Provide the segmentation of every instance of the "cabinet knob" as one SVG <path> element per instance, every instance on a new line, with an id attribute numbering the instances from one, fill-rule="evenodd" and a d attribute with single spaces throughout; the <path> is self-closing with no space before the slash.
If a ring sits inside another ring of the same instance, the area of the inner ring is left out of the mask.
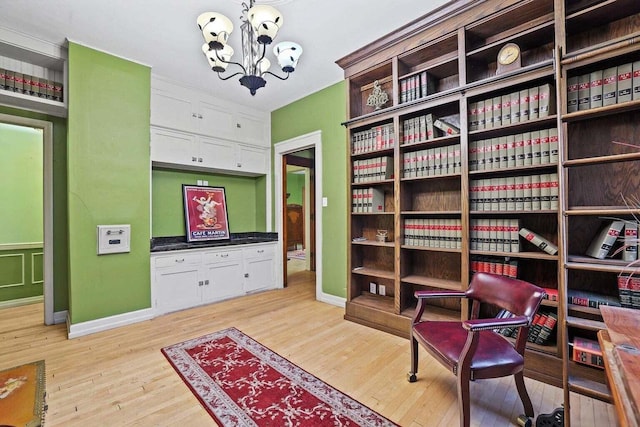
<path id="1" fill-rule="evenodd" d="M 237 167 L 239 168 L 242 167 L 241 163 L 237 163 Z"/>
<path id="2" fill-rule="evenodd" d="M 236 127 L 239 128 L 241 128 L 241 124 L 240 123 L 236 123 Z"/>
<path id="3" fill-rule="evenodd" d="M 201 119 L 204 117 L 200 114 L 198 114 L 198 118 Z"/>
<path id="4" fill-rule="evenodd" d="M 177 263 L 181 263 L 185 261 L 185 259 L 183 258 L 181 259 L 175 259 L 174 261 Z"/>
<path id="5" fill-rule="evenodd" d="M 203 286 L 203 281 L 199 281 L 198 284 L 199 286 Z"/>
<path id="6" fill-rule="evenodd" d="M 229 256 L 229 254 L 227 253 L 219 255 L 223 258 L 225 258 Z"/>
<path id="7" fill-rule="evenodd" d="M 198 162 L 202 163 L 203 162 L 203 158 L 199 157 L 198 160 Z"/>
<path id="8" fill-rule="evenodd" d="M 250 277 L 249 276 L 249 273 L 245 273 L 244 276 L 246 278 Z"/>
<path id="9" fill-rule="evenodd" d="M 197 157 L 192 157 L 191 161 L 192 160 L 194 162 L 198 161 L 197 160 Z"/>
<path id="10" fill-rule="evenodd" d="M 205 280 L 204 283 L 205 285 L 209 285 L 209 280 Z"/>
<path id="11" fill-rule="evenodd" d="M 257 250 L 257 253 L 262 253 L 265 251 L 261 249 L 262 250 Z"/>
<path id="12" fill-rule="evenodd" d="M 197 116 L 197 114 L 196 113 L 192 113 L 192 117 L 196 118 Z"/>

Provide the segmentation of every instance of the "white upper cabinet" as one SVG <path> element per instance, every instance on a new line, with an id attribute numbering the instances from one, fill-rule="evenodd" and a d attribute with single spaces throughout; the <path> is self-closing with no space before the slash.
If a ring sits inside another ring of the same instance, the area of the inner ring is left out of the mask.
<path id="1" fill-rule="evenodd" d="M 209 96 L 189 88 L 179 86 L 155 77 L 152 81 L 151 102 L 151 125 L 194 133 L 209 137 L 225 139 L 248 144 L 270 147 L 270 125 L 268 113 Z"/>

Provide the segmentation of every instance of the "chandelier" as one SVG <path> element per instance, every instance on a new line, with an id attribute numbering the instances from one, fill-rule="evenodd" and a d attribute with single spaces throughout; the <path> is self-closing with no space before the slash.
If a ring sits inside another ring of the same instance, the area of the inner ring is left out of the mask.
<path id="1" fill-rule="evenodd" d="M 259 88 L 266 86 L 264 77 L 268 74 L 285 81 L 295 69 L 302 50 L 301 46 L 293 42 L 283 41 L 274 46 L 273 50 L 282 71 L 287 74 L 283 77 L 268 71 L 272 63 L 265 57 L 267 45 L 271 44 L 283 23 L 283 15 L 270 5 L 254 5 L 254 0 L 250 0 L 248 5 L 243 2 L 243 16 L 239 17 L 242 22 L 240 26 L 242 39 L 242 64 L 231 60 L 234 53 L 233 48 L 226 43 L 233 29 L 233 23 L 225 16 L 216 12 L 206 12 L 197 17 L 197 23 L 205 39 L 202 49 L 213 71 L 217 72 L 220 80 L 226 80 L 239 75 L 241 85 L 247 87 L 253 96 Z M 230 75 L 223 75 L 229 64 L 239 67 L 240 71 Z"/>

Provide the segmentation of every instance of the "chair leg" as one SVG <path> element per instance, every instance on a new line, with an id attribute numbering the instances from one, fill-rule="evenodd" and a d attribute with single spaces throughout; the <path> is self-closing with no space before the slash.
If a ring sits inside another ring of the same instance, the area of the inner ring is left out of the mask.
<path id="1" fill-rule="evenodd" d="M 460 414 L 460 427 L 470 427 L 470 394 L 469 389 L 470 377 L 469 372 L 458 372 L 457 381 L 458 379 L 458 403 Z"/>
<path id="2" fill-rule="evenodd" d="M 524 407 L 524 413 L 529 417 L 534 417 L 534 413 L 533 406 L 525 386 L 523 373 L 522 371 L 513 375 L 514 377 L 517 389 Z"/>
<path id="3" fill-rule="evenodd" d="M 408 374 L 407 378 L 409 382 L 416 382 L 418 377 L 416 377 L 418 366 L 418 343 L 415 338 L 411 337 L 411 369 Z"/>

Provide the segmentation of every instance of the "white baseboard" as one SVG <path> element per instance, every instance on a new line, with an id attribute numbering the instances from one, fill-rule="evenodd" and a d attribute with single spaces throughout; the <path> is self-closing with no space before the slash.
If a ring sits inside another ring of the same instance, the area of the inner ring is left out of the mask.
<path id="1" fill-rule="evenodd" d="M 53 324 L 58 324 L 65 323 L 68 315 L 68 310 L 63 310 L 65 311 L 54 312 L 53 317 Z"/>
<path id="2" fill-rule="evenodd" d="M 67 318 L 68 338 L 71 339 L 115 328 L 120 327 L 154 318 L 154 311 L 151 307 L 146 309 L 144 309 L 103 318 L 75 324 L 70 324 Z"/>
<path id="3" fill-rule="evenodd" d="M 38 296 L 30 297 L 18 299 L 5 301 L 0 301 L 0 308 L 5 308 L 14 307 L 31 304 L 43 302 L 44 299 L 42 295 Z"/>
<path id="4" fill-rule="evenodd" d="M 346 298 L 339 297 L 325 293 L 321 293 L 317 296 L 317 300 L 326 303 L 337 306 L 343 308 L 347 307 L 346 306 Z"/>

